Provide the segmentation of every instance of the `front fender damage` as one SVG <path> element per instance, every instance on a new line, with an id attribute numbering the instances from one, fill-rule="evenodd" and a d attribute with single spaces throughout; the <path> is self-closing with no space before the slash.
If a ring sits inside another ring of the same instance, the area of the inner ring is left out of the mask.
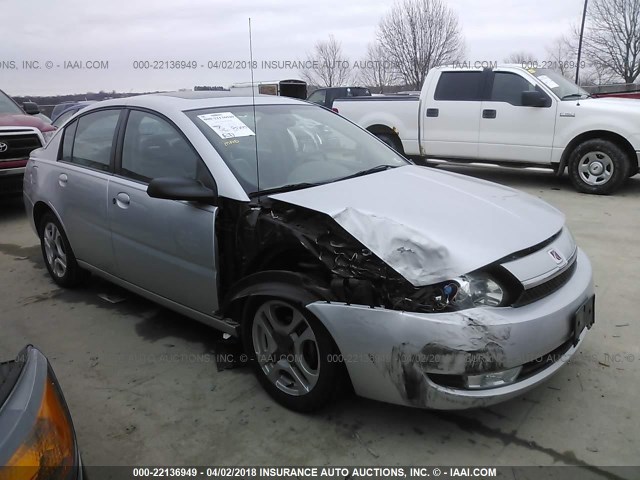
<path id="1" fill-rule="evenodd" d="M 223 205 L 221 209 L 218 236 L 220 244 L 219 251 L 228 253 L 220 256 L 222 297 L 224 310 L 236 298 L 248 276 L 261 272 L 287 270 L 305 276 L 307 283 L 315 283 L 320 292 L 319 299 L 400 310 L 423 312 L 436 312 L 445 308 L 435 299 L 443 297 L 438 287 L 415 287 L 401 274 L 337 223 L 334 218 L 305 208 L 270 199 L 263 199 L 257 204 L 243 207 L 238 205 Z M 397 224 L 392 230 L 388 220 L 383 219 L 377 234 L 381 241 L 385 236 L 393 239 L 390 244 L 395 250 L 393 255 L 406 257 L 407 268 L 418 269 L 420 264 L 432 263 L 438 265 L 446 263 L 447 251 L 441 246 L 422 247 L 418 233 L 403 230 Z M 351 211 L 349 215 L 353 220 L 364 214 Z M 268 278 L 263 276 L 261 280 L 276 281 Z"/>

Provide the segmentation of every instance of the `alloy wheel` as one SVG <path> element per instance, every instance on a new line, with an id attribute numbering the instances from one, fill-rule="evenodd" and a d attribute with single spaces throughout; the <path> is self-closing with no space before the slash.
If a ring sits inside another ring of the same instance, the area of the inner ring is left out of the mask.
<path id="1" fill-rule="evenodd" d="M 62 278 L 65 274 L 67 270 L 67 258 L 61 234 L 57 226 L 53 223 L 47 223 L 45 227 L 43 236 L 46 259 L 52 271 L 58 278 Z"/>
<path id="2" fill-rule="evenodd" d="M 252 328 L 252 341 L 258 364 L 268 379 L 280 390 L 288 395 L 299 396 L 309 393 L 315 386 L 319 378 L 320 362 L 318 343 L 311 327 L 302 312 L 295 307 L 286 302 L 278 300 L 271 300 L 262 304 L 255 313 Z"/>

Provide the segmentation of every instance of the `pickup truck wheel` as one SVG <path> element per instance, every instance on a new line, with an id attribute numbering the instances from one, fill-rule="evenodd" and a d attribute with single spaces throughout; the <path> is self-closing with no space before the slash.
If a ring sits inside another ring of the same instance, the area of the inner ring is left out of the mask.
<path id="1" fill-rule="evenodd" d="M 59 221 L 53 214 L 49 212 L 42 217 L 39 227 L 39 234 L 41 242 L 41 248 L 45 264 L 48 271 L 53 280 L 62 287 L 71 288 L 75 287 L 82 283 L 87 279 L 89 272 L 81 268 L 78 264 L 65 233 Z"/>
<path id="2" fill-rule="evenodd" d="M 332 400 L 342 382 L 344 366 L 339 362 L 339 353 L 331 336 L 321 323 L 301 305 L 296 304 L 288 300 L 272 297 L 261 297 L 250 302 L 245 309 L 242 334 L 245 351 L 249 356 L 259 381 L 272 398 L 284 406 L 295 411 L 308 412 L 317 410 Z"/>
<path id="3" fill-rule="evenodd" d="M 376 137 L 383 142 L 389 146 L 394 150 L 400 153 L 402 153 L 401 148 L 397 139 L 393 136 L 389 134 L 376 134 Z"/>
<path id="4" fill-rule="evenodd" d="M 572 153 L 569 160 L 569 177 L 576 190 L 584 193 L 606 195 L 612 193 L 622 185 L 629 175 L 630 163 L 627 155 L 619 146 L 612 142 L 600 139 L 594 139 L 583 142 Z"/>

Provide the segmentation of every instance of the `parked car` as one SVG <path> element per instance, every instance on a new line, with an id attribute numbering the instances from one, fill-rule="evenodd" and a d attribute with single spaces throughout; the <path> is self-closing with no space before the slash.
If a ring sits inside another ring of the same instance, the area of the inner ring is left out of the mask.
<path id="1" fill-rule="evenodd" d="M 36 348 L 30 345 L 20 352 L 14 361 L 0 362 L 0 479 L 68 479 L 79 480 L 83 478 L 82 465 L 72 420 L 58 381 L 46 357 Z"/>
<path id="2" fill-rule="evenodd" d="M 330 400 L 345 377 L 359 395 L 381 401 L 420 407 L 458 409 L 492 404 L 519 395 L 551 377 L 577 350 L 595 318 L 591 263 L 570 235 L 562 213 L 537 198 L 509 188 L 449 172 L 414 165 L 355 124 L 315 104 L 279 97 L 234 97 L 207 92 L 179 92 L 103 102 L 89 107 L 64 126 L 46 147 L 31 153 L 24 193 L 27 215 L 40 240 L 46 266 L 55 283 L 67 288 L 84 283 L 89 271 L 194 319 L 241 338 L 262 385 L 281 404 L 300 411 L 315 410 Z"/>
<path id="3" fill-rule="evenodd" d="M 368 88 L 360 87 L 329 87 L 317 89 L 307 98 L 307 101 L 323 106 L 327 108 L 331 109 L 335 100 L 339 98 L 343 98 L 367 96 L 371 96 L 371 92 Z"/>
<path id="4" fill-rule="evenodd" d="M 58 104 L 54 106 L 51 112 L 51 116 L 52 120 L 55 120 L 63 111 L 76 104 L 76 102 L 74 101 L 70 101 L 66 102 L 63 102 Z"/>
<path id="5" fill-rule="evenodd" d="M 508 166 L 532 166 L 553 168 L 559 176 L 567 169 L 573 186 L 580 192 L 598 194 L 612 194 L 630 177 L 637 173 L 640 160 L 640 134 L 636 127 L 640 118 L 640 104 L 634 100 L 611 98 L 590 98 L 588 93 L 555 71 L 544 69 L 526 69 L 513 65 L 484 70 L 469 68 L 441 67 L 430 70 L 425 80 L 420 97 L 383 97 L 340 99 L 333 103 L 340 114 L 362 126 L 399 151 L 410 156 L 468 162 L 483 162 Z"/>
<path id="6" fill-rule="evenodd" d="M 24 110 L 5 93 L 0 90 L 0 197 L 20 194 L 22 190 L 22 184 L 24 169 L 31 151 L 42 146 L 55 133 L 55 128 L 36 116 L 39 111 L 38 105 L 31 103 L 24 103 Z"/>
<path id="7" fill-rule="evenodd" d="M 65 122 L 79 111 L 86 107 L 95 103 L 95 101 L 83 101 L 79 102 L 66 104 L 65 108 L 59 109 L 57 114 L 52 114 L 53 122 L 52 120 L 52 125 L 58 128 L 64 124 Z"/>

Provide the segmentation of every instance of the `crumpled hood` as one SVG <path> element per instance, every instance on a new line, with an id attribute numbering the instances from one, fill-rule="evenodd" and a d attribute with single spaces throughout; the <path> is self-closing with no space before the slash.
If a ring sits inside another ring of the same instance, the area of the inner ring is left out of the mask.
<path id="1" fill-rule="evenodd" d="M 406 166 L 364 176 L 301 190 L 274 195 L 270 198 L 330 215 L 344 229 L 415 286 L 429 285 L 470 272 L 511 254 L 543 242 L 561 230 L 565 221 L 563 214 L 543 201 L 522 192 L 489 182 L 458 174 L 419 166 Z"/>
<path id="2" fill-rule="evenodd" d="M 48 124 L 39 118 L 31 115 L 0 114 L 0 127 L 8 126 L 13 127 L 32 127 L 44 132 L 55 130 L 53 126 Z"/>

